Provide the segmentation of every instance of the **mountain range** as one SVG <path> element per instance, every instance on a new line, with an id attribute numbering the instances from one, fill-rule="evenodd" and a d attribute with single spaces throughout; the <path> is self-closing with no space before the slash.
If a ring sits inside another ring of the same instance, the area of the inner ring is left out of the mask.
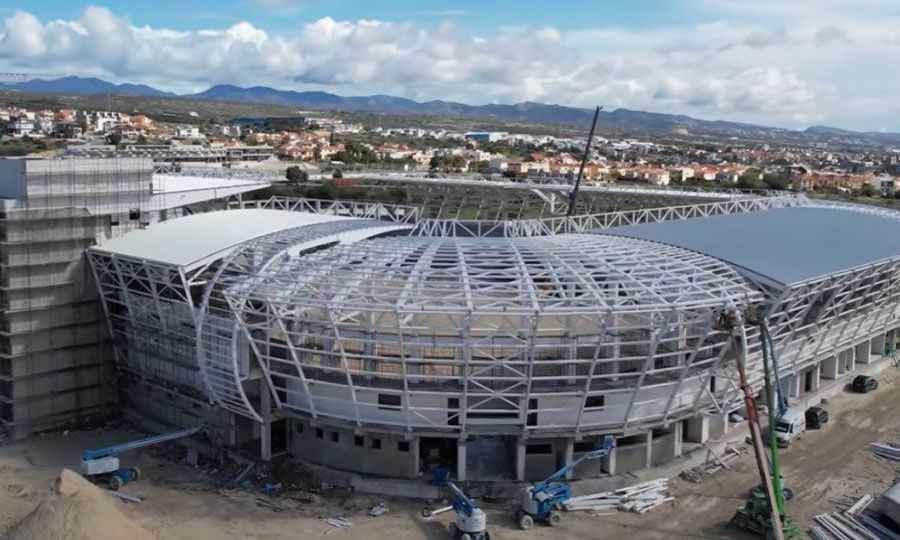
<path id="1" fill-rule="evenodd" d="M 180 95 L 139 84 L 115 84 L 96 78 L 65 77 L 56 79 L 35 79 L 20 83 L 0 85 L 0 90 L 39 93 L 78 95 L 101 95 L 106 94 L 278 105 L 307 109 L 378 113 L 432 115 L 539 124 L 558 124 L 588 127 L 594 111 L 588 109 L 532 102 L 524 102 L 510 105 L 502 104 L 473 105 L 437 100 L 422 102 L 386 95 L 345 97 L 321 91 L 289 91 L 257 86 L 247 88 L 224 84 L 214 86 L 201 93 Z M 900 144 L 900 133 L 857 132 L 824 126 L 815 126 L 799 131 L 736 122 L 699 120 L 688 116 L 621 109 L 601 112 L 599 124 L 605 130 L 615 129 L 624 131 L 703 134 L 724 137 L 809 141 L 836 141 L 865 144 Z"/>

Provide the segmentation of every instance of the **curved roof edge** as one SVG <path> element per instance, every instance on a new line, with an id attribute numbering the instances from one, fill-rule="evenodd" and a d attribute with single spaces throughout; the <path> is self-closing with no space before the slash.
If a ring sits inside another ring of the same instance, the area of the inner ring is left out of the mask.
<path id="1" fill-rule="evenodd" d="M 245 242 L 280 231 L 315 224 L 351 220 L 356 218 L 279 210 L 242 209 L 217 211 L 187 216 L 152 224 L 146 228 L 127 233 L 117 238 L 106 241 L 92 248 L 96 251 L 179 266 L 187 270 L 200 266 L 212 259 L 220 257 Z"/>

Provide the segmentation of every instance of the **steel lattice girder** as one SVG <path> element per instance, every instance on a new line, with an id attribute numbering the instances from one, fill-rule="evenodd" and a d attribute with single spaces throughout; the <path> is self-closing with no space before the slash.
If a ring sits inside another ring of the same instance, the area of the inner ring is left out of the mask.
<path id="1" fill-rule="evenodd" d="M 242 389 L 242 384 L 249 374 L 238 351 L 240 331 L 223 299 L 210 305 L 210 298 L 217 299 L 216 287 L 238 276 L 252 275 L 272 259 L 295 247 L 334 242 L 343 234 L 367 230 L 374 234 L 400 230 L 409 230 L 409 226 L 370 220 L 346 220 L 289 229 L 250 241 L 231 253 L 225 261 L 217 260 L 187 273 L 179 266 L 129 257 L 100 250 L 87 250 L 121 368 L 179 386 L 191 393 L 200 393 L 229 410 L 255 420 L 262 421 Z M 195 297 L 203 301 L 195 307 Z"/>
<path id="2" fill-rule="evenodd" d="M 246 242 L 220 262 L 209 277 L 196 313 L 197 321 L 196 327 L 197 361 L 212 399 L 224 407 L 241 415 L 260 420 L 259 414 L 249 401 L 243 388 L 243 381 L 249 377 L 249 366 L 242 358 L 241 327 L 237 325 L 221 293 L 233 283 L 251 279 L 277 261 L 289 260 L 304 251 L 336 243 L 344 234 L 355 233 L 364 236 L 407 230 L 408 226 L 372 220 L 359 219 L 317 224 L 284 230 Z M 267 370 L 262 369 L 268 385 L 272 387 Z M 277 394 L 273 392 L 276 405 L 281 406 Z"/>

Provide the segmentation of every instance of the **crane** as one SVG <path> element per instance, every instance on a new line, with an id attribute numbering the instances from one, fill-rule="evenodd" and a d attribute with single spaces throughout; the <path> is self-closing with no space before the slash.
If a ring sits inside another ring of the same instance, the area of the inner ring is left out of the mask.
<path id="1" fill-rule="evenodd" d="M 590 150 L 600 112 L 604 109 L 599 105 L 595 110 L 592 121 L 591 127 L 586 144 L 585 151 L 583 155 L 573 189 L 570 193 L 569 205 L 567 211 L 566 218 L 572 218 L 576 209 L 577 200 L 584 171 L 587 162 L 590 156 Z"/>
<path id="2" fill-rule="evenodd" d="M 563 467 L 539 483 L 527 487 L 523 490 L 519 507 L 516 512 L 515 520 L 524 531 L 533 527 L 535 521 L 543 522 L 552 526 L 558 524 L 561 520 L 559 509 L 564 501 L 572 497 L 570 485 L 562 481 L 566 475 L 581 463 L 588 460 L 600 459 L 609 455 L 615 445 L 614 437 L 607 435 L 603 440 L 600 448 L 587 453 L 570 464 Z"/>
<path id="3" fill-rule="evenodd" d="M 487 517 L 483 510 L 479 508 L 474 500 L 468 496 L 457 486 L 449 480 L 446 485 L 453 495 L 452 507 L 456 515 L 455 521 L 450 523 L 449 530 L 451 538 L 462 540 L 490 540 L 490 535 L 487 531 Z"/>
<path id="4" fill-rule="evenodd" d="M 141 475 L 140 470 L 135 467 L 125 469 L 120 467 L 120 462 L 118 456 L 122 453 L 155 445 L 191 436 L 199 432 L 202 428 L 196 427 L 149 437 L 112 446 L 84 451 L 81 460 L 82 475 L 94 481 L 107 481 L 110 489 L 116 491 L 126 484 L 140 479 Z"/>

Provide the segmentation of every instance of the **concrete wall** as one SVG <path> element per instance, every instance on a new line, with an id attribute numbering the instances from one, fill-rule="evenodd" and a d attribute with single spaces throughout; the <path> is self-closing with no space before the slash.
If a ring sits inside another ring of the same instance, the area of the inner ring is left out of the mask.
<path id="1" fill-rule="evenodd" d="M 676 443 L 674 432 L 670 431 L 666 433 L 657 432 L 653 434 L 651 466 L 656 466 L 670 461 L 675 457 Z"/>
<path id="2" fill-rule="evenodd" d="M 337 469 L 381 476 L 400 478 L 416 478 L 418 474 L 418 439 L 406 440 L 401 436 L 372 433 L 357 435 L 351 430 L 320 425 L 312 425 L 307 419 L 291 419 L 289 451 L 291 455 L 321 465 Z M 408 445 L 408 451 L 401 451 L 399 445 L 404 442 Z M 380 448 L 376 448 L 377 440 L 380 444 Z"/>
<path id="3" fill-rule="evenodd" d="M 530 481 L 535 481 L 542 480 L 554 472 L 559 469 L 557 457 L 558 447 L 555 440 L 533 440 L 528 442 L 525 458 L 525 480 Z M 540 447 L 549 447 L 548 452 L 544 453 L 536 453 L 537 450 L 544 450 Z"/>
<path id="4" fill-rule="evenodd" d="M 646 468 L 647 453 L 646 440 L 644 435 L 634 437 L 635 441 L 631 441 L 624 445 L 620 444 L 617 440 L 616 453 L 616 463 L 615 474 L 622 474 Z"/>

